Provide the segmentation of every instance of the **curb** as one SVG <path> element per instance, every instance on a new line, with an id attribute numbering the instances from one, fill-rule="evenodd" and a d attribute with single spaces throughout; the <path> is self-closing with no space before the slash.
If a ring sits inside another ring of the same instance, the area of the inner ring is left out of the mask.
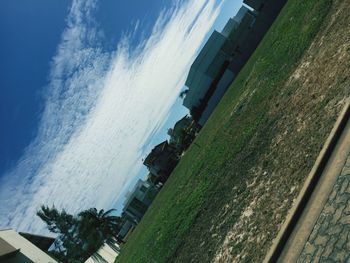
<path id="1" fill-rule="evenodd" d="M 317 158 L 315 163 L 308 176 L 301 190 L 301 191 L 292 207 L 289 211 L 286 219 L 280 230 L 263 262 L 264 263 L 270 263 L 277 262 L 282 252 L 300 217 L 314 189 L 317 184 L 326 165 L 350 117 L 350 98 L 348 98 L 343 109 Z"/>

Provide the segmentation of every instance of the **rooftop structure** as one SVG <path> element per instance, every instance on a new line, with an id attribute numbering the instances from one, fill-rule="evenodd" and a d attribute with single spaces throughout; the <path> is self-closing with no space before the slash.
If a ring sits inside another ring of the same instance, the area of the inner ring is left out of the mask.
<path id="1" fill-rule="evenodd" d="M 0 230 L 0 262 L 23 263 L 57 263 L 57 261 L 52 258 L 28 240 L 13 230 L 10 229 L 6 230 Z"/>
<path id="2" fill-rule="evenodd" d="M 40 235 L 30 234 L 32 233 L 19 232 L 19 234 L 25 238 L 39 248 L 44 251 L 48 251 L 52 244 L 54 243 L 55 239 L 55 238 Z"/>
<path id="3" fill-rule="evenodd" d="M 254 10 L 259 11 L 263 8 L 264 4 L 267 1 L 265 0 L 244 0 L 244 4 L 248 5 L 249 6 L 254 9 Z"/>
<path id="4" fill-rule="evenodd" d="M 245 4 L 254 9 L 260 18 L 259 24 L 262 21 L 271 25 L 272 23 L 278 15 L 280 11 L 283 7 L 287 0 L 244 0 L 244 4 Z"/>
<path id="5" fill-rule="evenodd" d="M 151 173 L 158 176 L 164 176 L 168 177 L 178 162 L 179 158 L 176 151 L 176 148 L 172 146 L 166 141 L 164 141 L 153 148 L 144 161 L 144 165 L 148 168 Z"/>
<path id="6" fill-rule="evenodd" d="M 184 133 L 186 129 L 187 128 L 191 125 L 192 121 L 191 117 L 190 117 L 186 115 L 181 119 L 175 123 L 174 127 L 171 129 L 169 129 L 170 143 L 176 146 L 177 147 L 181 147 L 182 142 L 182 138 Z"/>
<path id="7" fill-rule="evenodd" d="M 252 13 L 252 11 L 246 7 L 244 6 L 242 6 L 234 17 L 233 19 L 238 23 L 238 25 L 242 23 L 242 21 L 247 14 Z"/>

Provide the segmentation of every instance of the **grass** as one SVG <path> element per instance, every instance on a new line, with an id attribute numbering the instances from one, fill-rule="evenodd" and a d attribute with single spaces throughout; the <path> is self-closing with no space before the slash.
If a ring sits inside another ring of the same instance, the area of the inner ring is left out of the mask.
<path id="1" fill-rule="evenodd" d="M 237 226 L 243 213 L 252 201 L 254 196 L 248 185 L 252 182 L 256 170 L 275 170 L 276 175 L 280 170 L 291 176 L 279 179 L 277 187 L 283 188 L 285 184 L 294 184 L 302 182 L 317 155 L 320 145 L 333 123 L 334 114 L 324 121 L 325 128 L 321 129 L 315 124 L 308 130 L 294 138 L 289 144 L 296 151 L 302 142 L 308 143 L 304 153 L 311 157 L 301 165 L 303 158 L 295 155 L 295 163 L 290 162 L 291 155 L 287 152 L 275 151 L 271 150 L 272 141 L 283 131 L 291 132 L 296 128 L 291 120 L 290 125 L 282 125 L 289 111 L 294 114 L 297 109 L 288 102 L 301 86 L 297 83 L 291 84 L 282 91 L 282 88 L 298 65 L 303 55 L 312 43 L 331 7 L 332 0 L 290 0 L 254 54 L 229 89 L 211 117 L 183 158 L 126 244 L 116 262 L 208 262 L 213 259 L 230 229 Z M 231 254 L 237 255 L 245 250 L 247 255 L 241 262 L 257 262 L 264 256 L 289 206 L 283 206 L 281 218 L 275 221 L 276 213 L 272 207 L 276 204 L 268 198 L 283 200 L 283 192 L 274 191 L 275 196 L 259 200 L 260 211 L 255 212 L 257 216 L 255 225 L 260 229 L 257 233 L 265 238 L 258 250 L 247 246 L 248 240 L 231 243 Z M 273 181 L 272 177 L 258 179 L 266 185 L 269 180 Z M 324 103 L 329 102 L 330 98 L 325 97 Z M 323 109 L 323 103 L 315 111 Z"/>

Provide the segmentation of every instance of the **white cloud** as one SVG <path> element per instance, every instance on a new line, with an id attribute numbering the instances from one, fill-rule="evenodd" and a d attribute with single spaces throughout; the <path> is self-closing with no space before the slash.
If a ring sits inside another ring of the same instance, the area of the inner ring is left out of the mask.
<path id="1" fill-rule="evenodd" d="M 211 28 L 220 11 L 221 5 L 215 5 L 215 0 L 195 0 L 175 5 L 160 15 L 149 38 L 142 41 L 138 47 L 130 47 L 130 38 L 126 37 L 118 44 L 118 48 L 112 54 L 104 53 L 99 46 L 99 37 L 100 33 L 92 19 L 96 1 L 74 0 L 67 19 L 67 26 L 64 32 L 51 66 L 50 83 L 47 88 L 45 107 L 41 119 L 38 135 L 27 149 L 15 168 L 3 177 L 0 187 L 0 198 L 1 202 L 0 221 L 2 226 L 9 226 L 28 231 L 39 231 L 43 226 L 34 214 L 41 204 L 54 204 L 71 212 L 75 212 L 89 207 L 108 208 L 117 200 L 124 187 L 138 174 L 142 165 L 141 159 L 145 154 L 141 149 L 155 130 L 164 122 L 182 87 L 191 63 L 206 35 Z M 140 29 L 141 24 L 137 23 L 135 27 Z"/>

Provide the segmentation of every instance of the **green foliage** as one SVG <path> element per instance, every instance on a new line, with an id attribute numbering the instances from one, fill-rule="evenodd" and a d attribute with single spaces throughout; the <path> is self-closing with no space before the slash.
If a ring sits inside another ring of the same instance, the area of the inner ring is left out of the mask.
<path id="1" fill-rule="evenodd" d="M 110 239 L 116 236 L 119 231 L 119 226 L 121 222 L 120 217 L 110 215 L 111 212 L 115 210 L 112 209 L 107 211 L 102 210 L 98 211 L 96 208 L 92 208 L 81 212 L 78 215 L 79 218 L 77 231 L 81 239 L 84 240 L 83 250 L 87 252 L 87 254 L 93 254 L 105 241 Z"/>
<path id="2" fill-rule="evenodd" d="M 103 243 L 111 239 L 116 236 L 120 228 L 121 218 L 110 214 L 115 210 L 113 209 L 106 211 L 102 210 L 98 211 L 95 207 L 81 212 L 76 216 L 69 214 L 64 210 L 58 211 L 55 207 L 41 206 L 41 208 L 36 214 L 46 223 L 49 230 L 50 231 L 58 235 L 56 241 L 57 250 L 52 252 L 52 256 L 61 261 L 69 263 L 78 262 L 83 262 L 101 247 Z"/>
<path id="3" fill-rule="evenodd" d="M 49 230 L 50 231 L 54 233 L 60 233 L 69 234 L 69 230 L 76 224 L 76 218 L 66 212 L 65 210 L 59 211 L 53 206 L 52 208 L 43 205 L 39 211 L 37 213 L 38 216 L 46 223 Z"/>
<path id="4" fill-rule="evenodd" d="M 240 161 L 236 171 L 231 171 L 231 176 L 224 176 L 228 173 L 227 167 L 246 146 L 263 124 L 267 123 L 266 115 L 270 105 L 274 103 L 272 97 L 289 77 L 291 73 L 319 30 L 323 20 L 329 9 L 331 1 L 327 0 L 290 0 L 249 61 L 237 77 L 209 120 L 184 156 L 127 242 L 123 247 L 121 255 L 117 258 L 116 262 L 130 263 L 163 262 L 173 262 L 178 257 L 186 258 L 188 263 L 202 241 L 212 245 L 216 238 L 201 239 L 207 229 L 203 228 L 196 232 L 192 231 L 198 224 L 197 220 L 202 213 L 214 216 L 221 211 L 216 210 L 226 200 L 230 200 L 231 196 L 225 196 L 227 188 L 232 188 L 233 183 L 239 186 L 237 190 L 245 194 L 245 184 L 240 182 L 244 174 L 239 169 L 243 170 L 247 163 Z M 214 247 L 208 247 L 207 257 L 203 256 L 206 261 L 211 261 L 213 255 L 210 250 Z M 188 255 L 184 255 L 179 252 L 184 247 L 190 251 Z M 261 149 L 251 149 L 249 154 L 254 155 Z M 207 218 L 207 227 L 210 227 L 211 218 Z M 207 213 L 205 209 L 213 209 Z"/>

